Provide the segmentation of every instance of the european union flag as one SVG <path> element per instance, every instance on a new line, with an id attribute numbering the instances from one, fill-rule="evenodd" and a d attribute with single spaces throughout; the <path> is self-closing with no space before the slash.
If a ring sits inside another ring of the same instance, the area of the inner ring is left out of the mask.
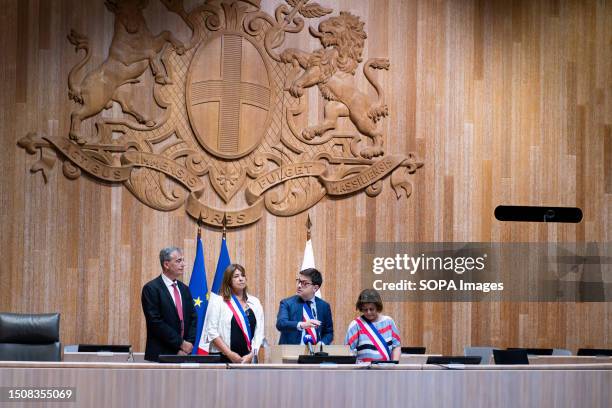
<path id="1" fill-rule="evenodd" d="M 215 275 L 212 287 L 212 293 L 219 294 L 223 278 L 223 274 L 225 270 L 231 263 L 226 243 L 226 240 L 224 236 L 222 239 L 220 254 L 217 264 Z"/>
<path id="2" fill-rule="evenodd" d="M 192 354 L 197 354 L 201 336 L 208 303 L 208 290 L 205 267 L 203 249 L 199 231 L 198 231 L 196 254 L 192 273 L 189 284 L 189 288 L 193 298 L 194 304 L 197 314 L 197 328 L 196 337 Z"/>

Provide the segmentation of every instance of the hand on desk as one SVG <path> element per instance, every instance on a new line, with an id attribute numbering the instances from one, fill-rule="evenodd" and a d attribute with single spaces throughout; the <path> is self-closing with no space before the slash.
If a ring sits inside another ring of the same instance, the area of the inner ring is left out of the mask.
<path id="1" fill-rule="evenodd" d="M 238 354 L 232 351 L 230 353 L 226 355 L 230 360 L 233 363 L 242 363 L 243 357 L 242 357 Z"/>
<path id="2" fill-rule="evenodd" d="M 241 363 L 246 364 L 251 363 L 253 358 L 253 351 L 250 352 L 250 353 L 242 357 L 241 362 Z"/>
<path id="3" fill-rule="evenodd" d="M 183 342 L 181 345 L 180 350 L 186 353 L 186 354 L 190 354 L 192 352 L 193 348 L 193 344 L 189 343 L 191 342 L 184 341 Z"/>

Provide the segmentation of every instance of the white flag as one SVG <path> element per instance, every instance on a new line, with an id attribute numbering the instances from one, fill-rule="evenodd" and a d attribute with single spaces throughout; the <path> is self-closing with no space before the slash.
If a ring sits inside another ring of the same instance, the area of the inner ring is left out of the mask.
<path id="1" fill-rule="evenodd" d="M 316 268 L 315 263 L 314 254 L 311 240 L 308 240 L 305 247 L 302 265 L 300 270 L 304 270 L 310 268 Z M 320 289 L 314 294 L 320 298 L 322 297 Z"/>
<path id="2" fill-rule="evenodd" d="M 316 268 L 314 259 L 314 255 L 311 240 L 308 240 L 305 247 L 303 261 L 300 270 L 304 270 L 310 268 Z"/>

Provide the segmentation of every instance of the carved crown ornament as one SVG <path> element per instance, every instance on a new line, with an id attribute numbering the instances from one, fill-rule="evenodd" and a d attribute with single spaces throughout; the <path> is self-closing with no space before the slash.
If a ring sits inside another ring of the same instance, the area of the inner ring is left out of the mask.
<path id="1" fill-rule="evenodd" d="M 387 177 L 398 199 L 412 195 L 411 176 L 424 164 L 414 155 L 388 154 L 383 145 L 382 123 L 389 114 L 379 78 L 391 67 L 387 58 L 371 58 L 361 64 L 366 37 L 363 20 L 344 10 L 339 13 L 307 0 L 287 0 L 276 7 L 273 17 L 260 9 L 260 0 L 209 1 L 187 12 L 181 0 L 160 0 L 169 12 L 177 14 L 193 33 L 188 44 L 184 44 L 167 31 L 152 35 L 142 12 L 149 0 L 105 0 L 106 8 L 115 15 L 114 34 L 107 58 L 98 66 L 89 63 L 92 51 L 87 36 L 72 29 L 67 38 L 81 57 L 68 74 L 68 96 L 74 103 L 69 134 L 62 138 L 29 133 L 17 143 L 30 154 L 39 153 L 39 159 L 30 167 L 32 172 L 41 172 L 45 181 L 59 157 L 65 177 L 73 180 L 84 174 L 109 183 L 121 183 L 145 205 L 161 211 L 172 211 L 183 205 L 190 216 L 211 226 L 221 226 L 225 216 L 227 227 L 239 227 L 258 221 L 265 210 L 277 216 L 291 216 L 307 210 L 326 196 L 339 197 L 363 191 L 370 196 L 378 196 Z M 287 34 L 299 35 L 305 29 L 305 20 L 318 20 L 318 28 L 308 27 L 309 34 L 319 40 L 321 47 L 312 51 L 283 47 Z M 325 105 L 321 123 L 308 123 L 307 100 L 309 87 Z M 148 105 L 154 105 L 157 115 L 140 99 L 133 98 L 133 87 L 140 82 L 150 84 Z M 222 209 L 206 203 L 204 191 L 211 188 L 225 204 Z M 81 125 L 85 121 L 95 121 L 95 133 L 86 135 Z M 371 89 L 359 89 L 356 76 L 363 73 Z M 103 115 L 108 108 L 119 113 L 120 120 Z"/>

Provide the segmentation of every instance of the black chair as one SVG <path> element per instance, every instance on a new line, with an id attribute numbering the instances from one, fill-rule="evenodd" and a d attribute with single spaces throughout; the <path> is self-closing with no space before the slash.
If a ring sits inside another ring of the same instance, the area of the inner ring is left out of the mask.
<path id="1" fill-rule="evenodd" d="M 526 351 L 528 355 L 553 355 L 553 349 L 551 348 L 507 348 L 507 350 L 524 350 Z"/>
<path id="2" fill-rule="evenodd" d="M 606 349 L 584 348 L 580 348 L 577 352 L 578 357 L 579 356 L 612 356 L 612 349 Z"/>
<path id="3" fill-rule="evenodd" d="M 401 347 L 401 353 L 404 354 L 419 354 L 421 355 L 426 353 L 426 347 Z"/>
<path id="4" fill-rule="evenodd" d="M 493 355 L 495 364 L 502 365 L 508 365 L 519 364 L 528 365 L 529 363 L 527 351 L 523 349 L 517 350 L 493 350 Z"/>
<path id="5" fill-rule="evenodd" d="M 45 314 L 28 314 L 0 313 L 0 360 L 5 361 L 61 361 L 61 344 L 59 340 L 59 325 L 60 317 L 59 313 Z"/>

